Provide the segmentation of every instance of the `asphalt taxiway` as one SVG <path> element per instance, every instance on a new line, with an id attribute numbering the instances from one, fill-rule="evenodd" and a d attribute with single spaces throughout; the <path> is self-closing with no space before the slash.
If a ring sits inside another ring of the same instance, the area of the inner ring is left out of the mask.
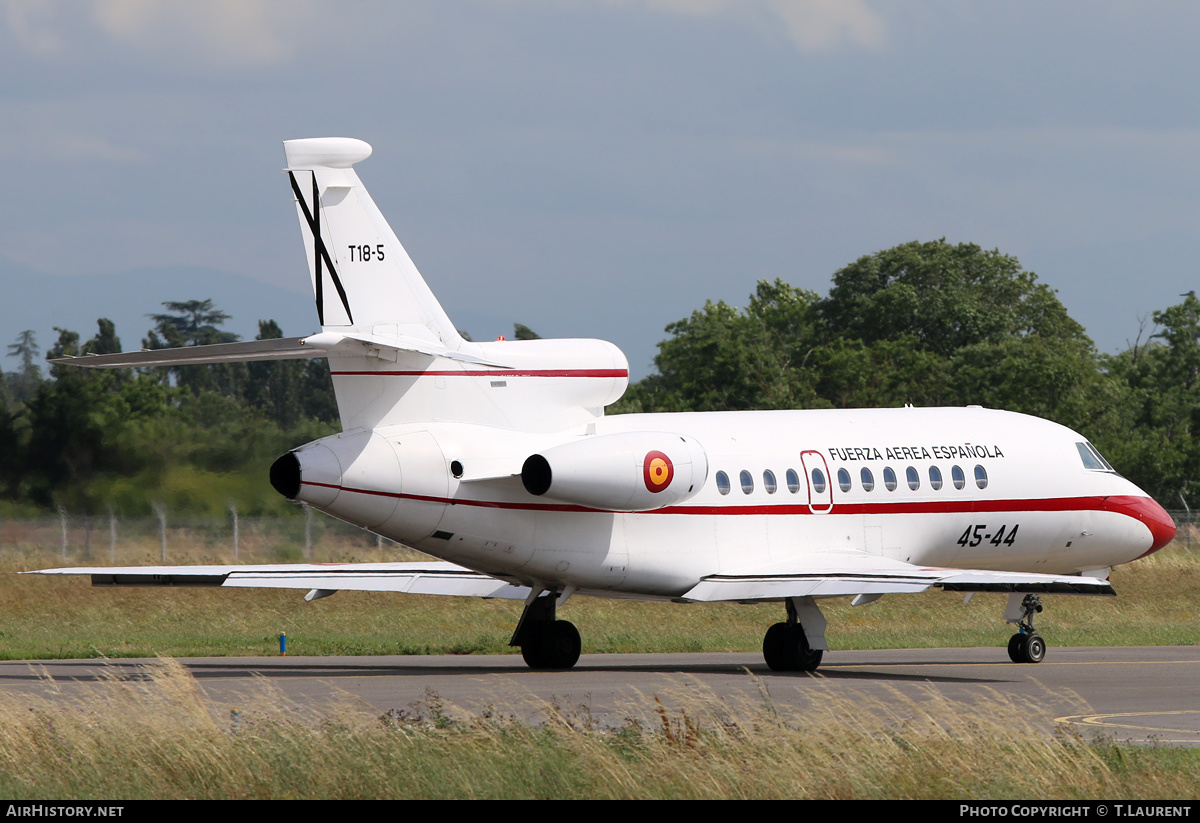
<path id="1" fill-rule="evenodd" d="M 586 706 L 591 716 L 619 718 L 636 707 L 689 692 L 717 696 L 725 700 L 762 700 L 767 693 L 775 704 L 802 707 L 809 701 L 828 698 L 830 691 L 895 703 L 937 695 L 963 704 L 963 711 L 996 694 L 1024 701 L 1044 715 L 1047 728 L 1062 724 L 1120 739 L 1200 746 L 1200 646 L 1052 648 L 1040 664 L 1011 664 L 1004 649 L 942 649 L 827 652 L 817 675 L 770 672 L 758 654 L 707 654 L 585 655 L 571 671 L 531 671 L 517 655 L 479 656 L 196 658 L 180 659 L 209 697 L 224 704 L 265 688 L 280 699 L 302 706 L 348 700 L 372 712 L 413 710 L 434 700 L 457 711 L 482 712 L 490 707 L 535 716 L 547 703 L 572 707 Z M 76 695 L 109 679 L 145 679 L 153 660 L 0 661 L 0 689 L 11 698 L 26 693 L 52 697 Z"/>

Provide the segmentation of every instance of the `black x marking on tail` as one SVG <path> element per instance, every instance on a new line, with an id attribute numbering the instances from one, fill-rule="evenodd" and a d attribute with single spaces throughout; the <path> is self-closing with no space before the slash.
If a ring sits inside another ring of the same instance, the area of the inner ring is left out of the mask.
<path id="1" fill-rule="evenodd" d="M 312 210 L 307 204 L 293 172 L 288 171 L 292 188 L 314 239 L 315 281 L 315 299 L 320 324 L 324 327 L 323 288 L 323 279 L 322 260 L 328 270 L 351 324 L 353 319 L 347 296 L 342 283 L 321 235 L 319 204 L 319 192 L 315 173 L 312 174 Z"/>

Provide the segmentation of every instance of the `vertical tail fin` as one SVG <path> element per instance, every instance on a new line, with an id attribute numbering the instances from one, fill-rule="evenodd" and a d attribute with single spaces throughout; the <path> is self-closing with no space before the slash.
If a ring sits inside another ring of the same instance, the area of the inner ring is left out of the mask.
<path id="1" fill-rule="evenodd" d="M 371 145 L 352 138 L 314 138 L 284 141 L 287 171 L 294 194 L 312 278 L 318 316 L 323 330 L 415 338 L 455 351 L 462 346 L 461 338 L 355 173 L 353 165 L 371 156 Z"/>
<path id="2" fill-rule="evenodd" d="M 289 180 L 295 197 L 322 331 L 320 343 L 326 348 L 343 427 L 348 430 L 423 420 L 454 421 L 530 431 L 560 430 L 585 423 L 603 413 L 603 407 L 619 398 L 628 383 L 628 362 L 613 344 L 595 340 L 556 340 L 469 342 L 459 335 L 362 184 L 352 166 L 371 155 L 371 147 L 363 141 L 346 138 L 317 138 L 285 141 Z"/>

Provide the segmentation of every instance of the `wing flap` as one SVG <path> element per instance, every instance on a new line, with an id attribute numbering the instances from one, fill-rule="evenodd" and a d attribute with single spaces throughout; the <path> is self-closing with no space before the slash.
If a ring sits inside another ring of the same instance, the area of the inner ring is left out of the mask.
<path id="1" fill-rule="evenodd" d="M 1087 595 L 1116 595 L 1107 579 L 1086 576 L 925 567 L 858 552 L 817 552 L 780 565 L 708 576 L 700 580 L 682 599 L 701 602 L 775 600 L 789 597 L 871 595 L 920 592 L 938 586 L 947 591 L 970 592 L 1045 593 Z"/>

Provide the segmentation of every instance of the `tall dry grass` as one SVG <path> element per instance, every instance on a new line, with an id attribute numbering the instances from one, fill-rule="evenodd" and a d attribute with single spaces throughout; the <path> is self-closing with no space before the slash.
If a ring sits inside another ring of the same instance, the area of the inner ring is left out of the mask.
<path id="1" fill-rule="evenodd" d="M 305 711 L 292 705 L 264 681 L 233 702 L 210 701 L 184 667 L 165 659 L 138 677 L 111 680 L 45 699 L 0 691 L 0 795 L 15 799 L 64 798 L 856 798 L 1196 798 L 1200 765 L 1196 751 L 1129 747 L 1046 733 L 1047 717 L 1035 706 L 994 693 L 965 706 L 932 691 L 891 705 L 838 688 L 819 693 L 802 711 L 778 707 L 766 693 L 732 702 L 692 690 L 646 697 L 616 722 L 594 718 L 586 706 L 526 705 L 468 715 L 436 699 L 378 716 L 348 702 Z"/>

